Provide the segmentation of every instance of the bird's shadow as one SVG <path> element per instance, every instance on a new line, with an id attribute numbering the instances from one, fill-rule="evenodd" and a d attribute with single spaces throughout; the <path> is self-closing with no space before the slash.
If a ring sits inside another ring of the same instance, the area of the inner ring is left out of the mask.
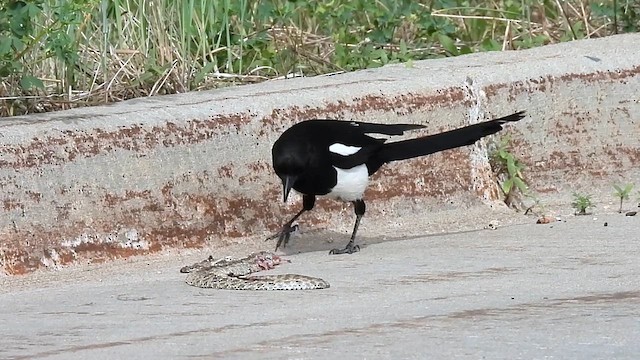
<path id="1" fill-rule="evenodd" d="M 350 234 L 324 229 L 306 231 L 302 233 L 293 234 L 290 239 L 286 247 L 280 249 L 285 255 L 289 255 L 301 253 L 321 251 L 329 251 L 333 249 L 343 249 L 349 241 Z M 392 236 L 387 235 L 371 236 L 364 236 L 358 235 L 356 239 L 356 243 L 362 250 L 368 246 L 384 242 L 394 241 L 409 240 L 446 235 L 447 234 L 472 233 L 473 232 L 482 231 L 482 229 L 474 229 L 461 231 L 431 233 L 398 235 Z"/>

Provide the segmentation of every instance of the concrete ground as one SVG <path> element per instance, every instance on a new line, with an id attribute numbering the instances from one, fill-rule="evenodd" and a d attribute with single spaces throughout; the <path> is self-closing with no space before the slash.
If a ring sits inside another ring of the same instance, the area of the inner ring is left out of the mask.
<path id="1" fill-rule="evenodd" d="M 331 289 L 294 292 L 248 292 L 202 289 L 187 286 L 178 270 L 182 265 L 203 258 L 204 252 L 188 256 L 172 254 L 0 279 L 0 359 L 327 359 L 337 357 L 349 359 L 457 359 L 640 359 L 640 255 L 639 217 L 610 214 L 602 216 L 567 217 L 566 221 L 544 225 L 524 224 L 451 234 L 440 234 L 370 244 L 353 256 L 328 256 L 326 250 L 288 256 L 291 261 L 273 272 L 303 274 L 321 277 L 331 283 Z M 304 242 L 306 237 L 297 237 L 293 241 Z"/>

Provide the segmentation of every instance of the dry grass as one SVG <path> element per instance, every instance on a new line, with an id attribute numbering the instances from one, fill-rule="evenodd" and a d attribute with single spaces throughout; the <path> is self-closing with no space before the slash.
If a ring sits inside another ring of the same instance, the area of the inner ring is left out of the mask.
<path id="1" fill-rule="evenodd" d="M 32 18 L 32 31 L 22 38 L 26 48 L 6 53 L 0 60 L 20 62 L 22 69 L 3 76 L 0 85 L 0 117 L 108 103 L 131 98 L 192 91 L 294 76 L 309 76 L 379 66 L 389 63 L 474 52 L 518 49 L 571 40 L 604 36 L 640 27 L 640 5 L 629 1 L 524 0 L 516 2 L 472 1 L 363 1 L 320 1 L 311 5 L 304 2 L 277 0 L 267 3 L 242 0 L 187 0 L 180 2 L 165 0 L 151 2 L 144 0 L 44 0 L 42 11 Z M 25 86 L 24 75 L 31 76 L 42 82 L 37 86 Z M 0 7 L 0 34 L 8 33 L 2 27 L 2 13 L 9 10 Z M 450 2 L 460 6 L 446 7 Z"/>

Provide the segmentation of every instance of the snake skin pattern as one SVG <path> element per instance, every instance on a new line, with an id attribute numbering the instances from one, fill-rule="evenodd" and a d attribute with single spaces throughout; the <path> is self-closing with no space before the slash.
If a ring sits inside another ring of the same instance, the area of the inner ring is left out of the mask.
<path id="1" fill-rule="evenodd" d="M 180 272 L 189 274 L 186 279 L 186 283 L 194 287 L 236 290 L 308 290 L 330 288 L 329 283 L 322 279 L 296 274 L 290 274 L 259 276 L 246 276 L 252 273 L 272 269 L 286 260 L 270 252 L 263 252 L 251 253 L 245 257 L 237 259 L 229 258 L 215 259 L 211 256 L 203 261 L 181 268 Z"/>

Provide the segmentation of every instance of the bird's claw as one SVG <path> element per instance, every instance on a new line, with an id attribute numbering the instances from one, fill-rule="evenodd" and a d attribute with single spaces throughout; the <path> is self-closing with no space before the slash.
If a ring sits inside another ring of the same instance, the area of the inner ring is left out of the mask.
<path id="1" fill-rule="evenodd" d="M 350 242 L 342 249 L 332 249 L 329 253 L 330 255 L 345 254 L 351 254 L 359 251 L 360 249 L 359 245 L 356 245 L 351 242 Z"/>
<path id="2" fill-rule="evenodd" d="M 278 239 L 275 250 L 277 251 L 280 247 L 285 248 L 288 243 L 292 233 L 298 230 L 299 226 L 300 225 L 288 223 L 283 225 L 280 231 L 272 235 L 265 239 L 265 241 L 269 241 L 277 238 Z"/>

